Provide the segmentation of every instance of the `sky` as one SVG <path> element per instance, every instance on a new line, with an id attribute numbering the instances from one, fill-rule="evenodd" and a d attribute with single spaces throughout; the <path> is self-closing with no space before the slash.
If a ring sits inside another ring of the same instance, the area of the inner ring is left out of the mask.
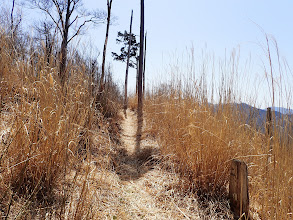
<path id="1" fill-rule="evenodd" d="M 293 1 L 287 0 L 278 1 L 272 0 L 247 0 L 243 1 L 237 0 L 179 0 L 145 0 L 145 28 L 147 32 L 147 53 L 146 68 L 147 82 L 151 83 L 154 80 L 160 79 L 161 81 L 170 77 L 169 67 L 173 65 L 183 69 L 188 65 L 190 52 L 193 48 L 195 59 L 195 65 L 201 65 L 204 56 L 212 56 L 218 62 L 230 56 L 233 51 L 240 54 L 239 75 L 243 74 L 246 76 L 239 76 L 239 80 L 243 79 L 239 86 L 244 88 L 243 92 L 248 93 L 253 91 L 253 96 L 258 96 L 256 101 L 260 107 L 272 106 L 272 93 L 270 89 L 271 85 L 266 81 L 264 66 L 269 73 L 265 33 L 270 41 L 272 60 L 277 61 L 273 56 L 275 52 L 272 39 L 276 40 L 281 61 L 285 58 L 290 68 L 293 64 L 293 12 Z M 118 31 L 129 30 L 130 12 L 134 9 L 134 28 L 133 32 L 139 35 L 140 0 L 113 0 L 113 13 L 117 18 L 115 25 L 111 25 L 107 60 L 112 63 L 113 68 L 116 79 L 123 85 L 126 65 L 113 60 L 109 52 L 114 51 L 118 52 L 120 47 L 114 42 Z M 105 26 L 92 30 L 97 48 L 102 48 L 105 32 Z M 107 2 L 88 0 L 84 1 L 86 7 L 105 8 Z M 135 73 L 133 70 L 130 75 L 130 89 L 135 88 Z M 290 102 L 285 94 L 287 100 L 280 101 L 274 104 L 285 106 Z M 274 76 L 278 81 L 278 65 L 275 65 L 276 72 Z M 286 87 L 292 87 L 288 79 Z M 248 99 L 243 101 L 250 101 L 247 94 Z"/>
<path id="2" fill-rule="evenodd" d="M 265 33 L 268 35 L 272 52 L 272 57 L 275 82 L 275 87 L 281 78 L 280 69 L 277 64 L 276 52 L 274 48 L 272 39 L 276 40 L 281 60 L 285 59 L 291 69 L 293 62 L 293 0 L 220 0 L 145 0 L 145 29 L 147 33 L 146 77 L 148 85 L 157 80 L 169 80 L 173 66 L 182 70 L 177 72 L 189 74 L 185 68 L 190 66 L 190 55 L 193 50 L 195 69 L 199 72 L 204 60 L 206 66 L 210 66 L 212 62 L 221 63 L 230 58 L 232 52 L 237 58 L 240 53 L 238 84 L 243 93 L 252 94 L 257 97 L 257 102 L 261 107 L 270 106 L 272 101 L 272 93 L 269 88 L 271 87 L 265 76 L 265 72 L 270 73 L 268 62 Z M 129 30 L 129 26 L 131 10 L 134 10 L 133 32 L 139 36 L 140 0 L 113 0 L 112 12 L 116 19 L 114 23 L 110 28 L 107 61 L 112 67 L 115 78 L 121 87 L 124 83 L 125 71 L 125 64 L 113 60 L 110 52 L 119 52 L 120 47 L 115 41 L 118 31 Z M 106 24 L 94 27 L 90 27 L 82 37 L 82 42 L 93 50 L 101 52 L 104 44 Z M 106 0 L 83 0 L 86 9 L 106 9 Z M 135 70 L 131 70 L 129 77 L 129 87 L 132 92 L 135 87 Z M 291 98 L 287 93 L 286 100 L 275 104 L 285 106 L 287 101 L 291 106 Z M 286 88 L 292 87 L 291 81 L 284 76 L 281 80 L 285 80 Z M 214 77 L 220 79 L 220 71 L 216 68 Z M 211 66 L 206 74 L 209 82 L 211 72 Z M 27 21 L 34 16 L 34 12 L 26 16 Z M 101 64 L 102 55 L 97 58 Z"/>

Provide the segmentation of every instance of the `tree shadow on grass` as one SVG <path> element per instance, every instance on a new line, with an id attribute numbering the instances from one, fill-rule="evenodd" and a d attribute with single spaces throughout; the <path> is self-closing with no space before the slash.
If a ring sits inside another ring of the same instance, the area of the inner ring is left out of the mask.
<path id="1" fill-rule="evenodd" d="M 136 154 L 139 154 L 141 149 L 140 150 L 141 146 L 141 139 L 142 135 L 143 123 L 143 118 L 138 116 L 137 121 L 137 125 L 136 140 L 136 150 L 135 148 Z"/>
<path id="2" fill-rule="evenodd" d="M 156 155 L 158 154 L 157 150 L 152 148 L 151 146 L 146 146 L 139 151 L 129 155 L 125 149 L 121 149 L 117 156 L 117 159 L 118 163 L 116 164 L 115 171 L 119 176 L 121 180 L 126 181 L 134 180 L 138 179 L 153 168 L 154 166 L 160 162 L 160 161 Z"/>

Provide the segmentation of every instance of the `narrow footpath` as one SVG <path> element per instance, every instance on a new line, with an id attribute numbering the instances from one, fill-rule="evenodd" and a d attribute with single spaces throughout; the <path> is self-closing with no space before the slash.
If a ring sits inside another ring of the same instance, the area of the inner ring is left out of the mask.
<path id="1" fill-rule="evenodd" d="M 139 152 L 137 152 L 136 143 L 137 115 L 133 112 L 127 109 L 127 118 L 124 117 L 122 124 L 122 134 L 121 139 L 125 150 L 125 154 L 121 161 L 122 161 L 116 172 L 119 176 L 121 181 L 121 186 L 123 193 L 122 197 L 128 205 L 126 212 L 130 215 L 132 219 L 201 219 L 198 210 L 196 200 L 191 196 L 180 195 L 173 189 L 178 181 L 178 178 L 176 174 L 172 172 L 167 172 L 160 164 L 161 159 L 158 152 L 159 152 L 158 146 L 155 140 L 147 137 L 147 134 L 143 133 Z"/>
<path id="2" fill-rule="evenodd" d="M 121 113 L 123 119 L 121 125 L 121 145 L 118 150 L 119 153 L 114 158 L 113 170 L 102 170 L 95 172 L 91 172 L 94 174 L 93 179 L 95 183 L 92 189 L 95 193 L 95 213 L 98 213 L 98 219 L 117 219 L 134 220 L 138 219 L 155 220 L 163 220 L 168 219 L 172 220 L 187 219 L 206 219 L 208 220 L 229 219 L 226 214 L 224 204 L 212 201 L 198 202 L 196 195 L 182 191 L 180 187 L 180 177 L 174 170 L 174 164 L 167 158 L 161 155 L 157 142 L 148 132 L 148 127 L 144 126 L 142 134 L 142 138 L 139 151 L 136 148 L 136 142 L 137 116 L 133 111 L 127 110 L 127 118 Z"/>

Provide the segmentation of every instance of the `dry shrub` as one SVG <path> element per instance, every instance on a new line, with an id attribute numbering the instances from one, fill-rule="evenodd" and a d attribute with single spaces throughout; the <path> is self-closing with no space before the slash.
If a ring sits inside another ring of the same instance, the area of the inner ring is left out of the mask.
<path id="1" fill-rule="evenodd" d="M 247 125 L 247 113 L 236 104 L 223 104 L 213 105 L 206 102 L 198 92 L 202 90 L 194 85 L 194 92 L 178 90 L 181 86 L 175 85 L 167 87 L 162 86 L 153 92 L 152 96 L 145 102 L 145 110 L 148 123 L 155 132 L 163 154 L 171 158 L 182 178 L 181 190 L 194 190 L 203 197 L 218 198 L 227 198 L 231 159 L 236 158 L 244 161 L 248 164 L 249 178 L 249 188 L 251 203 L 251 210 L 255 215 L 265 219 L 290 219 L 292 215 L 292 200 L 293 174 L 292 143 L 282 141 L 281 134 L 276 129 L 272 143 L 273 153 L 270 157 L 272 162 L 268 162 L 268 139 L 264 133 L 256 128 L 257 120 L 252 118 Z"/>
<path id="2" fill-rule="evenodd" d="M 5 105 L 10 105 L 10 110 L 4 114 L 12 115 L 9 127 L 9 134 L 4 148 L 8 148 L 2 154 L 1 166 L 4 167 L 3 178 L 5 182 L 9 182 L 16 191 L 25 194 L 29 194 L 34 191 L 37 186 L 42 188 L 42 193 L 50 192 L 56 183 L 56 179 L 59 175 L 67 166 L 70 167 L 74 157 L 73 156 L 77 150 L 79 142 L 79 134 L 84 130 L 90 129 L 90 124 L 94 118 L 94 112 L 90 110 L 90 98 L 84 88 L 80 83 L 75 82 L 76 86 L 72 85 L 68 86 L 68 95 L 64 96 L 62 90 L 59 85 L 54 79 L 56 75 L 54 72 L 41 76 L 39 80 L 32 77 L 25 72 L 18 72 L 12 81 L 4 75 L 2 79 L 7 79 L 7 83 L 11 83 L 10 87 L 15 87 L 16 91 L 14 97 L 18 98 L 10 103 L 5 103 Z M 24 75 L 21 87 L 13 82 L 20 81 Z M 19 66 L 26 64 L 18 63 Z"/>
<path id="3" fill-rule="evenodd" d="M 65 201 L 77 195 L 66 192 L 82 184 L 86 184 L 89 168 L 83 168 L 84 172 L 80 171 L 85 160 L 89 162 L 94 158 L 95 164 L 103 168 L 111 165 L 111 144 L 110 137 L 119 136 L 119 129 L 114 129 L 118 119 L 117 114 L 119 105 L 114 103 L 110 96 L 106 96 L 107 101 L 106 105 L 101 104 L 105 114 L 109 113 L 109 117 L 116 118 L 111 120 L 105 120 L 102 113 L 95 109 L 94 98 L 89 92 L 90 84 L 89 76 L 84 73 L 82 66 L 73 65 L 71 61 L 67 66 L 70 73 L 70 78 L 65 87 L 61 87 L 59 82 L 56 63 L 44 63 L 45 57 L 38 55 L 37 62 L 32 62 L 29 54 L 24 53 L 22 57 L 10 52 L 14 49 L 8 45 L 9 36 L 0 32 L 0 77 L 1 112 L 0 171 L 0 209 L 7 217 L 11 215 L 21 217 L 32 214 L 28 208 L 33 204 L 38 206 L 42 204 L 46 206 L 51 205 L 55 206 L 61 216 L 65 213 Z M 91 199 L 87 198 L 88 191 L 80 188 L 79 199 L 85 202 L 84 207 L 80 209 L 81 203 L 72 204 L 76 216 L 86 216 L 89 208 Z M 24 201 L 20 208 L 16 207 L 12 214 L 11 207 L 17 199 Z M 75 178 L 70 177 L 71 170 L 76 170 Z M 115 88 L 115 84 L 107 85 L 108 90 Z M 77 185 L 76 178 L 81 179 Z"/>
<path id="4" fill-rule="evenodd" d="M 106 81 L 105 79 L 106 84 L 102 93 L 98 93 L 97 97 L 96 98 L 97 103 L 97 107 L 104 117 L 111 119 L 115 119 L 113 120 L 119 119 L 119 112 L 121 108 L 122 98 L 118 89 L 118 85 L 113 81 L 111 74 L 110 69 L 107 71 L 109 71 L 107 75 L 106 76 Z"/>
<path id="5" fill-rule="evenodd" d="M 137 104 L 138 100 L 137 102 L 137 96 L 135 95 L 133 95 L 129 97 L 128 100 L 128 109 L 129 107 L 132 111 L 136 111 L 137 109 Z"/>
<path id="6" fill-rule="evenodd" d="M 175 160 L 178 167 L 185 177 L 189 179 L 191 183 L 196 183 L 197 189 L 205 193 L 222 194 L 226 191 L 226 187 L 228 179 L 230 160 L 236 156 L 241 150 L 241 145 L 248 144 L 244 136 L 239 134 L 247 133 L 236 117 L 231 114 L 232 110 L 227 107 L 214 111 L 206 104 L 195 102 L 191 99 L 178 99 L 172 95 L 163 97 L 155 97 L 146 105 L 148 118 L 152 121 L 152 126 L 156 128 L 160 140 L 165 154 L 171 154 L 175 156 Z"/>

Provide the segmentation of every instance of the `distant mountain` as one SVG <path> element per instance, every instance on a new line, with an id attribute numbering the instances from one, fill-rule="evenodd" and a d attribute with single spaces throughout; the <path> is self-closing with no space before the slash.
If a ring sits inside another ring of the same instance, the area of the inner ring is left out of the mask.
<path id="1" fill-rule="evenodd" d="M 255 119 L 257 123 L 256 123 L 258 127 L 261 126 L 265 127 L 264 126 L 266 121 L 267 109 L 259 109 L 249 105 L 245 103 L 240 103 L 242 104 L 236 104 L 236 106 L 240 106 L 240 109 L 241 107 L 246 114 L 247 112 L 248 119 Z M 271 108 L 276 120 L 276 123 L 282 126 L 284 126 L 287 121 L 292 121 L 293 117 L 293 111 L 289 109 L 281 107 L 273 107 L 275 108 Z"/>
<path id="2" fill-rule="evenodd" d="M 259 109 L 245 103 L 233 103 L 229 105 L 235 106 L 235 110 L 236 109 L 243 113 L 241 116 L 247 125 L 248 124 L 254 126 L 264 133 L 265 129 L 265 125 L 266 121 L 267 109 Z M 284 108 L 278 107 L 274 107 L 276 108 L 272 108 L 273 114 L 275 115 L 276 123 L 281 126 L 279 127 L 284 127 L 287 122 L 293 120 L 293 110 L 291 110 Z M 213 105 L 215 111 L 219 108 L 219 105 Z"/>

